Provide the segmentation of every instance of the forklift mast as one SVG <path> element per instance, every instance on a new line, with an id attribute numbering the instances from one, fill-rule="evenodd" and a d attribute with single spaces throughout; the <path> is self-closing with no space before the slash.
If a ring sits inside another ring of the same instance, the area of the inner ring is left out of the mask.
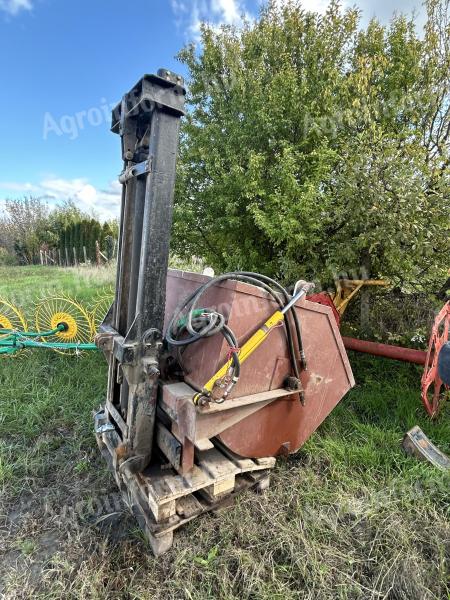
<path id="1" fill-rule="evenodd" d="M 125 95 L 112 112 L 112 131 L 121 137 L 123 170 L 119 178 L 122 188 L 119 248 L 115 300 L 100 329 L 96 344 L 106 353 L 109 366 L 106 408 L 122 435 L 123 445 L 117 452 L 124 460 L 120 468 L 131 473 L 141 472 L 150 462 L 152 451 L 163 327 L 164 323 L 166 284 L 169 256 L 169 243 L 172 220 L 174 188 L 180 119 L 184 114 L 185 90 L 182 77 L 164 69 L 159 69 L 156 75 L 146 75 Z"/>

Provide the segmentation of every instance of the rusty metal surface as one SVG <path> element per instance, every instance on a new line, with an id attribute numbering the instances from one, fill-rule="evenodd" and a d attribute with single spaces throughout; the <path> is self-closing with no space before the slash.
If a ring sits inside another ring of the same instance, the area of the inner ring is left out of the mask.
<path id="1" fill-rule="evenodd" d="M 211 403 L 207 406 L 195 406 L 192 401 L 195 390 L 183 382 L 164 384 L 159 406 L 170 418 L 172 422 L 172 430 L 178 439 L 184 443 L 186 437 L 198 447 L 237 423 L 261 409 L 278 398 L 290 398 L 291 402 L 298 402 L 298 396 L 293 392 L 288 392 L 282 389 L 277 389 L 226 401 L 220 404 Z"/>
<path id="2" fill-rule="evenodd" d="M 441 349 L 450 340 L 450 300 L 442 308 L 435 319 L 429 341 L 424 370 L 421 383 L 421 398 L 424 406 L 428 414 L 433 418 L 438 415 L 448 395 L 449 386 L 443 382 L 440 376 L 438 366 L 439 357 Z"/>
<path id="3" fill-rule="evenodd" d="M 302 373 L 302 381 L 305 391 L 306 402 L 305 407 L 290 397 L 277 400 L 239 422 L 220 434 L 220 440 L 235 453 L 248 457 L 262 457 L 296 451 L 310 436 L 352 386 L 354 381 L 347 355 L 331 308 L 302 300 L 295 306 L 301 322 L 304 347 L 308 361 L 308 371 Z M 227 282 L 209 290 L 205 296 L 204 305 L 216 308 L 228 317 L 228 324 L 243 343 L 276 308 L 275 303 L 267 298 L 265 292 L 248 284 L 237 282 Z M 267 339 L 242 366 L 240 379 L 230 395 L 230 399 L 283 387 L 284 378 L 291 373 L 284 328 L 280 327 L 274 330 Z M 228 346 L 220 336 L 215 336 L 188 347 L 183 356 L 183 365 L 187 372 L 186 381 L 201 387 L 225 361 Z M 170 271 L 168 277 L 166 322 L 177 304 L 185 297 L 209 278 L 194 274 Z"/>
<path id="4" fill-rule="evenodd" d="M 342 337 L 346 349 L 392 359 L 421 365 L 425 365 L 427 353 L 425 351 L 421 350 L 369 341 L 355 338 Z"/>
<path id="5" fill-rule="evenodd" d="M 450 458 L 446 455 L 429 440 L 420 427 L 414 426 L 411 430 L 406 433 L 403 440 L 402 445 L 406 453 L 423 461 L 427 461 L 436 467 L 445 470 L 450 470 Z"/>

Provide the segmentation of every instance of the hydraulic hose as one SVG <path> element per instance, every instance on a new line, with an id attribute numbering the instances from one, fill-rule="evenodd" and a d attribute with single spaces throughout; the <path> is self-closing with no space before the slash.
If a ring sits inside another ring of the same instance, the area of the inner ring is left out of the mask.
<path id="1" fill-rule="evenodd" d="M 193 299 L 191 309 L 188 316 L 188 321 L 200 298 L 207 289 L 220 282 L 231 279 L 241 281 L 252 284 L 265 290 L 282 309 L 283 303 L 273 290 L 264 280 L 267 280 L 271 283 L 275 284 L 284 296 L 287 303 L 290 298 L 289 294 L 281 285 L 267 277 L 251 272 L 231 272 L 217 277 L 203 285 L 197 292 Z M 299 373 L 297 363 L 295 356 L 295 352 L 289 320 L 287 318 L 285 325 L 289 351 L 291 361 L 295 376 L 299 379 Z"/>
<path id="2" fill-rule="evenodd" d="M 306 359 L 304 351 L 300 323 L 297 314 L 293 306 L 290 313 L 293 318 L 296 331 L 297 340 L 301 363 L 304 371 L 307 369 Z M 286 302 L 288 302 L 291 297 L 285 288 L 275 280 L 267 276 L 250 272 L 243 272 L 243 274 L 259 277 L 262 280 L 275 287 L 284 295 Z M 296 374 L 297 378 L 299 376 Z"/>
<path id="3" fill-rule="evenodd" d="M 168 344 L 175 347 L 179 350 L 184 347 L 210 336 L 220 333 L 224 336 L 230 348 L 230 357 L 232 366 L 230 376 L 233 385 L 237 382 L 240 372 L 240 365 L 236 337 L 230 328 L 225 324 L 225 316 L 211 309 L 197 308 L 204 293 L 213 286 L 227 280 L 234 280 L 252 284 L 266 291 L 277 304 L 280 309 L 287 305 L 291 298 L 286 289 L 270 277 L 251 272 L 230 272 L 212 279 L 201 286 L 181 302 L 176 308 L 168 325 L 165 338 Z M 299 372 L 290 320 L 287 314 L 284 322 L 289 353 L 292 367 L 295 377 L 299 379 Z M 306 368 L 300 325 L 299 320 L 293 306 L 288 312 L 293 318 L 297 342 L 302 368 Z M 187 310 L 187 314 L 183 317 L 180 316 Z"/>

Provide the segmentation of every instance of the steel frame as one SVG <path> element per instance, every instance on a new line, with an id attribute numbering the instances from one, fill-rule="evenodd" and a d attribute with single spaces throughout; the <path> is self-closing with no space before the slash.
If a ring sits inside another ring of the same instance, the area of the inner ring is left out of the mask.
<path id="1" fill-rule="evenodd" d="M 152 453 L 164 313 L 176 164 L 180 117 L 184 115 L 185 91 L 182 77 L 161 68 L 156 75 L 146 75 L 125 95 L 112 113 L 112 131 L 121 137 L 123 168 L 119 180 L 122 184 L 120 235 L 115 300 L 99 330 L 96 343 L 104 352 L 109 364 L 106 408 L 110 417 L 121 434 L 122 444 L 118 451 L 122 458 L 120 468 L 123 473 L 141 473 L 149 463 Z"/>

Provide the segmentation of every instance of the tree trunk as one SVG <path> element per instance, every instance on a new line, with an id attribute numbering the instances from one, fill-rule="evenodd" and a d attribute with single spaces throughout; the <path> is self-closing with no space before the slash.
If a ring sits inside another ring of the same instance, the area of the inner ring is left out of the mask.
<path id="1" fill-rule="evenodd" d="M 371 332 L 370 319 L 370 290 L 368 286 L 362 286 L 360 293 L 360 327 L 361 333 L 365 336 L 369 336 Z M 369 279 L 371 270 L 371 261 L 370 256 L 367 250 L 364 250 L 361 256 L 361 279 Z"/>

